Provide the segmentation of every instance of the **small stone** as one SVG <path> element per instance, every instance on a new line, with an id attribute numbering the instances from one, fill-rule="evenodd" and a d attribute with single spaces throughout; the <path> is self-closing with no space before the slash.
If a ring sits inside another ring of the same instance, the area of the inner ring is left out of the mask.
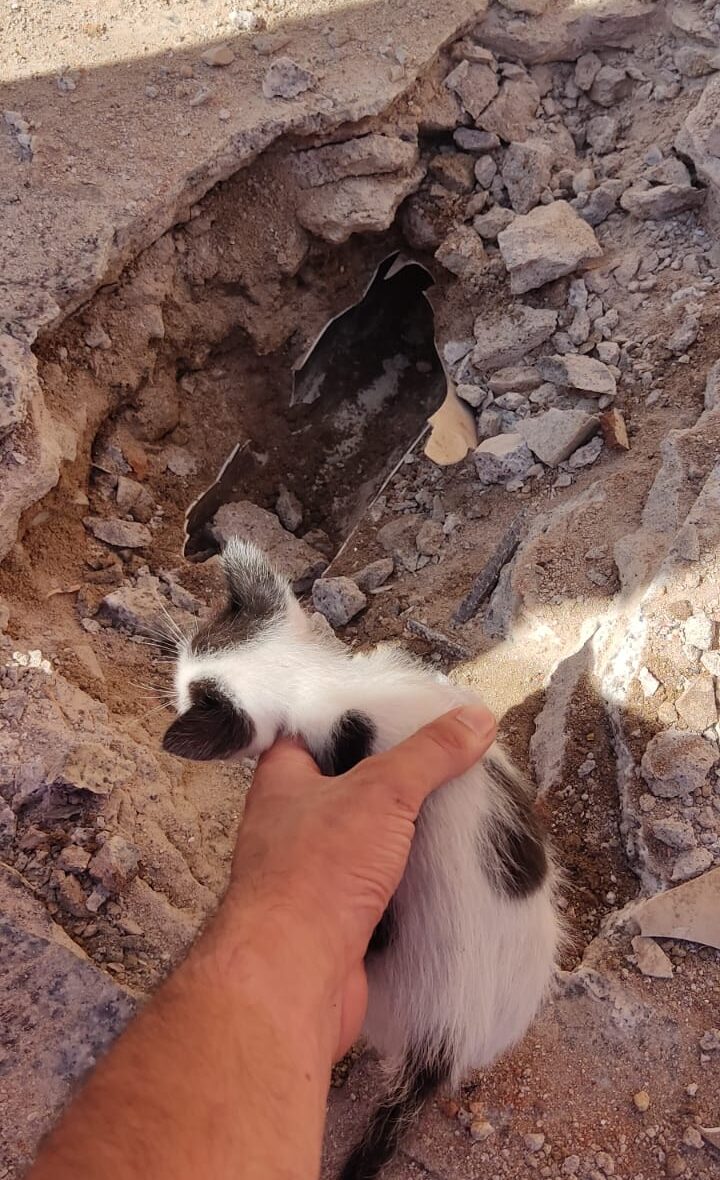
<path id="1" fill-rule="evenodd" d="M 246 32 L 256 31 L 265 27 L 265 20 L 252 10 L 239 9 L 241 10 L 234 9 L 230 11 L 228 18 L 230 22 L 236 29 Z"/>
<path id="2" fill-rule="evenodd" d="M 579 1155 L 574 1154 L 567 1156 L 563 1161 L 561 1172 L 565 1175 L 577 1175 L 581 1163 Z"/>
<path id="3" fill-rule="evenodd" d="M 542 383 L 536 368 L 529 366 L 510 366 L 498 370 L 491 375 L 488 381 L 489 387 L 493 394 L 500 395 L 513 391 L 528 393 L 537 389 Z"/>
<path id="4" fill-rule="evenodd" d="M 387 552 L 391 553 L 396 563 L 410 572 L 415 572 L 418 567 L 419 556 L 415 540 L 419 526 L 416 518 L 409 516 L 401 516 L 389 521 L 378 530 L 377 540 Z"/>
<path id="5" fill-rule="evenodd" d="M 457 395 L 474 408 L 479 408 L 483 404 L 487 397 L 487 393 L 482 386 L 460 383 L 456 388 Z"/>
<path id="6" fill-rule="evenodd" d="M 665 1172 L 668 1177 L 673 1178 L 679 1177 L 685 1172 L 686 1168 L 685 1162 L 679 1154 L 675 1153 L 669 1153 L 665 1162 Z"/>
<path id="7" fill-rule="evenodd" d="M 579 90 L 585 92 L 589 91 L 602 65 L 600 58 L 595 53 L 589 52 L 579 57 L 575 65 L 574 78 L 575 83 Z"/>
<path id="8" fill-rule="evenodd" d="M 394 572 L 394 562 L 392 558 L 381 558 L 370 563 L 352 575 L 352 579 L 362 592 L 369 593 L 383 585 Z"/>
<path id="9" fill-rule="evenodd" d="M 503 416 L 501 412 L 493 408 L 489 408 L 482 411 L 478 418 L 478 434 L 480 438 L 491 438 L 501 433 L 503 421 Z"/>
<path id="10" fill-rule="evenodd" d="M 112 348 L 112 342 L 110 337 L 103 327 L 99 324 L 95 324 L 86 331 L 83 338 L 88 347 L 103 350 L 108 350 Z"/>
<path id="11" fill-rule="evenodd" d="M 554 467 L 563 462 L 597 430 L 597 418 L 581 410 L 561 410 L 554 407 L 534 417 L 524 420 L 518 424 L 518 434 L 525 439 L 532 453 L 542 462 L 549 466 Z"/>
<path id="12" fill-rule="evenodd" d="M 159 458 L 165 469 L 182 478 L 187 478 L 197 471 L 197 460 L 186 448 L 171 444 L 162 451 Z"/>
<path id="13" fill-rule="evenodd" d="M 600 1151 L 596 1153 L 595 1159 L 598 1169 L 607 1176 L 613 1176 L 615 1173 L 614 1159 L 610 1154 L 604 1151 Z"/>
<path id="14" fill-rule="evenodd" d="M 445 78 L 445 86 L 457 95 L 464 108 L 472 117 L 475 122 L 498 92 L 498 83 L 496 73 L 486 64 L 463 61 Z"/>
<path id="15" fill-rule="evenodd" d="M 500 139 L 492 133 L 472 128 L 460 127 L 453 132 L 453 138 L 458 147 L 463 151 L 475 154 L 484 154 L 494 150 L 500 146 Z"/>
<path id="16" fill-rule="evenodd" d="M 697 841 L 692 824 L 685 819 L 661 818 L 651 822 L 648 826 L 653 837 L 669 847 L 684 851 L 696 847 Z"/>
<path id="17" fill-rule="evenodd" d="M 678 327 L 672 334 L 667 342 L 667 346 L 673 353 L 678 354 L 684 353 L 696 341 L 699 331 L 699 320 L 694 316 L 688 314 Z"/>
<path id="18" fill-rule="evenodd" d="M 534 1154 L 541 1150 L 545 1142 L 545 1134 L 541 1133 L 528 1133 L 523 1136 L 524 1145 L 531 1154 Z"/>
<path id="19" fill-rule="evenodd" d="M 475 321 L 476 346 L 473 352 L 473 363 L 480 372 L 494 371 L 501 367 L 513 364 L 521 360 L 527 353 L 547 340 L 555 330 L 557 323 L 557 313 L 549 309 L 538 309 L 515 303 L 508 312 L 480 317 Z"/>
<path id="20" fill-rule="evenodd" d="M 617 408 L 611 408 L 602 412 L 600 416 L 600 428 L 606 445 L 611 449 L 630 450 L 630 445 L 626 425 L 623 416 Z"/>
<path id="21" fill-rule="evenodd" d="M 616 207 L 618 199 L 623 190 L 622 180 L 610 180 L 601 185 L 592 192 L 587 199 L 577 197 L 573 204 L 579 214 L 590 226 L 594 227 L 604 222 Z M 581 200 L 585 203 L 581 206 L 577 203 Z"/>
<path id="22" fill-rule="evenodd" d="M 497 166 L 492 156 L 487 155 L 479 157 L 475 162 L 474 167 L 474 172 L 475 178 L 480 187 L 486 190 L 490 188 L 497 172 Z"/>
<path id="23" fill-rule="evenodd" d="M 718 757 L 717 751 L 713 744 L 696 734 L 669 729 L 655 735 L 647 744 L 641 763 L 641 772 L 652 794 L 660 798 L 671 798 L 691 793 L 701 788 Z"/>
<path id="24" fill-rule="evenodd" d="M 299 65 L 288 57 L 280 57 L 275 60 L 266 72 L 262 87 L 263 95 L 267 98 L 273 98 L 292 99 L 309 90 L 315 89 L 319 83 L 315 74 Z"/>
<path id="25" fill-rule="evenodd" d="M 700 207 L 705 202 L 706 190 L 689 186 L 667 185 L 659 185 L 646 189 L 635 187 L 627 188 L 619 200 L 623 209 L 640 219 L 647 220 L 659 220 L 675 216 L 679 213 Z"/>
<path id="26" fill-rule="evenodd" d="M 615 341 L 601 341 L 596 346 L 596 350 L 598 357 L 604 364 L 611 365 L 617 365 L 620 357 L 620 347 Z"/>
<path id="27" fill-rule="evenodd" d="M 432 158 L 429 164 L 429 171 L 432 176 L 449 191 L 458 194 L 470 193 L 474 186 L 474 157 L 468 154 L 457 152 L 442 152 Z"/>
<path id="28" fill-rule="evenodd" d="M 76 876 L 72 874 L 66 874 L 60 871 L 55 871 L 51 879 L 55 888 L 55 894 L 59 905 L 70 914 L 77 917 L 84 917 L 86 913 L 86 894 Z"/>
<path id="29" fill-rule="evenodd" d="M 487 212 L 475 217 L 473 221 L 473 228 L 482 238 L 493 241 L 497 239 L 498 234 L 508 227 L 515 218 L 515 212 L 497 205 Z"/>
<path id="30" fill-rule="evenodd" d="M 590 97 L 592 101 L 606 107 L 613 106 L 629 94 L 632 88 L 632 81 L 627 75 L 625 70 L 604 64 L 596 74 L 590 89 Z"/>
<path id="31" fill-rule="evenodd" d="M 600 256 L 602 250 L 591 227 L 564 201 L 557 201 L 548 206 L 539 206 L 526 215 L 517 217 L 498 237 L 500 252 L 510 275 L 511 290 L 515 295 L 537 288 L 576 269 L 581 263 Z"/>
<path id="32" fill-rule="evenodd" d="M 589 120 L 586 129 L 586 138 L 593 150 L 599 155 L 605 155 L 614 150 L 618 133 L 618 122 L 613 116 L 598 116 Z"/>
<path id="33" fill-rule="evenodd" d="M 675 702 L 677 711 L 690 729 L 702 733 L 707 729 L 716 724 L 718 717 L 713 678 L 708 673 L 703 673 L 694 679 Z"/>
<path id="34" fill-rule="evenodd" d="M 367 606 L 367 597 L 353 580 L 347 577 L 318 578 L 313 585 L 312 598 L 315 609 L 325 617 L 333 627 L 340 627 L 345 625 Z"/>
<path id="35" fill-rule="evenodd" d="M 649 1109 L 651 1102 L 648 1092 L 644 1090 L 638 1090 L 633 1096 L 633 1103 L 638 1110 L 644 1113 Z"/>
<path id="36" fill-rule="evenodd" d="M 676 67 L 681 74 L 688 77 L 698 78 L 713 72 L 718 69 L 718 55 L 711 50 L 697 46 L 683 45 L 674 52 L 674 62 Z"/>
<path id="37" fill-rule="evenodd" d="M 435 252 L 435 258 L 449 271 L 468 284 L 478 286 L 484 281 L 488 260 L 481 239 L 474 230 L 467 226 L 459 225 L 451 231 Z"/>
<path id="38" fill-rule="evenodd" d="M 65 872 L 76 874 L 80 874 L 86 870 L 91 858 L 89 852 L 77 845 L 71 844 L 62 849 L 57 859 L 56 863 L 57 867 Z"/>
<path id="39" fill-rule="evenodd" d="M 144 524 L 116 519 L 106 519 L 98 517 L 86 517 L 83 523 L 96 538 L 114 547 L 123 549 L 144 548 L 148 547 L 152 541 L 152 535 L 149 529 Z"/>
<path id="40" fill-rule="evenodd" d="M 140 861 L 139 848 L 118 834 L 110 836 L 91 860 L 88 867 L 88 873 L 110 893 L 123 892 L 137 875 Z"/>
<path id="41" fill-rule="evenodd" d="M 713 863 L 712 853 L 706 848 L 697 848 L 680 855 L 675 862 L 671 876 L 671 881 L 676 882 L 689 880 L 701 874 L 711 867 Z"/>
<path id="42" fill-rule="evenodd" d="M 426 556 L 440 556 L 445 537 L 441 523 L 433 520 L 425 520 L 419 529 L 416 538 L 416 544 L 419 553 Z"/>
<path id="43" fill-rule="evenodd" d="M 119 476 L 116 489 L 116 503 L 121 512 L 132 515 L 135 520 L 146 524 L 150 521 L 155 511 L 155 503 L 152 496 L 146 487 L 137 481 L 125 476 Z"/>
<path id="44" fill-rule="evenodd" d="M 656 693 L 660 686 L 660 682 L 646 667 L 642 667 L 638 673 L 638 681 L 646 698 L 650 698 Z"/>
<path id="45" fill-rule="evenodd" d="M 704 1141 L 702 1136 L 695 1126 L 688 1126 L 684 1131 L 682 1140 L 684 1145 L 694 1149 L 699 1150 L 704 1148 Z"/>
<path id="46" fill-rule="evenodd" d="M 289 44 L 291 39 L 287 33 L 280 32 L 261 34 L 253 39 L 252 44 L 255 51 L 261 56 L 269 56 L 276 52 L 278 52 Z"/>
<path id="47" fill-rule="evenodd" d="M 201 60 L 207 65 L 213 67 L 225 67 L 231 64 L 235 60 L 235 56 L 232 50 L 226 45 L 220 45 L 211 47 L 201 53 Z"/>
<path id="48" fill-rule="evenodd" d="M 471 1139 L 476 1142 L 484 1142 L 494 1134 L 494 1127 L 486 1119 L 479 1117 L 474 1117 L 471 1122 L 469 1127 Z"/>
<path id="49" fill-rule="evenodd" d="M 276 514 L 282 526 L 292 533 L 296 533 L 301 526 L 303 518 L 303 507 L 298 497 L 282 484 L 275 506 Z"/>
<path id="50" fill-rule="evenodd" d="M 698 1083 L 690 1083 L 686 1088 L 685 1093 L 690 1097 L 696 1097 L 699 1089 Z"/>
<path id="51" fill-rule="evenodd" d="M 17 826 L 17 818 L 13 810 L 4 803 L 0 805 L 0 847 L 12 842 L 16 834 Z"/>
<path id="52" fill-rule="evenodd" d="M 720 652 L 716 651 L 709 651 L 702 654 L 701 659 L 701 664 L 713 677 L 720 678 Z"/>
<path id="53" fill-rule="evenodd" d="M 699 613 L 692 616 L 683 623 L 683 633 L 685 642 L 703 651 L 708 651 L 714 646 L 715 624 L 705 613 Z"/>
<path id="54" fill-rule="evenodd" d="M 276 515 L 249 501 L 233 501 L 225 504 L 219 509 L 212 521 L 212 534 L 222 548 L 235 536 L 254 543 L 265 552 L 271 562 L 289 578 L 296 593 L 302 593 L 309 589 L 314 581 L 327 566 L 326 557 L 306 540 L 298 538 L 283 528 Z"/>
<path id="55" fill-rule="evenodd" d="M 474 451 L 475 466 L 478 477 L 485 484 L 504 482 L 516 476 L 523 477 L 533 464 L 533 459 L 529 448 L 523 437 L 517 433 L 506 433 L 485 440 Z"/>
<path id="56" fill-rule="evenodd" d="M 672 156 L 650 169 L 645 175 L 653 184 L 673 184 L 683 186 L 689 186 L 691 182 L 690 172 L 683 162 L 676 157 Z"/>
<path id="57" fill-rule="evenodd" d="M 496 134 L 507 143 L 522 141 L 526 139 L 540 103 L 540 93 L 534 81 L 526 75 L 513 79 L 507 78 L 502 84 L 500 91 L 484 110 L 476 121 L 477 125 L 486 131 Z"/>
<path id="58" fill-rule="evenodd" d="M 720 1028 L 711 1028 L 704 1033 L 700 1039 L 700 1047 L 702 1051 L 707 1053 L 712 1052 L 720 1052 Z"/>
<path id="59" fill-rule="evenodd" d="M 549 145 L 543 141 L 530 139 L 524 142 L 510 144 L 505 154 L 502 167 L 502 175 L 513 209 L 520 214 L 526 214 L 538 204 L 543 191 L 550 183 L 553 155 Z"/>
<path id="60" fill-rule="evenodd" d="M 575 470 L 589 466 L 596 462 L 602 452 L 603 446 L 603 441 L 600 436 L 596 436 L 590 442 L 576 450 L 570 457 L 568 461 L 568 465 L 571 470 Z"/>
<path id="61" fill-rule="evenodd" d="M 606 395 L 614 396 L 616 392 L 616 381 L 610 369 L 600 361 L 586 355 L 556 355 L 540 358 L 537 363 L 538 370 L 544 379 L 558 386 L 580 390 L 598 397 Z"/>

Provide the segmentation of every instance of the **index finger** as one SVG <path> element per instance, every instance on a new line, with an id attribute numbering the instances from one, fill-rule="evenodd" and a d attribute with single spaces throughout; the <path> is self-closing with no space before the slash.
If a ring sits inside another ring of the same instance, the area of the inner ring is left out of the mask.
<path id="1" fill-rule="evenodd" d="M 415 818 L 426 797 L 435 789 L 468 770 L 486 753 L 496 737 L 496 722 L 489 710 L 482 705 L 465 705 L 450 711 L 424 727 L 389 751 L 372 757 L 364 763 L 364 774 L 372 767 L 373 777 L 383 781 Z"/>

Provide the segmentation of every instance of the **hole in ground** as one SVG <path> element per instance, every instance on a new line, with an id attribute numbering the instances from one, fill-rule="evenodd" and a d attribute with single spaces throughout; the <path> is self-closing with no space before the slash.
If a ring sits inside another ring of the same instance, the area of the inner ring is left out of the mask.
<path id="1" fill-rule="evenodd" d="M 361 299 L 331 320 L 295 369 L 292 391 L 288 393 L 289 369 L 286 356 L 256 357 L 245 338 L 229 338 L 215 352 L 209 369 L 197 381 L 215 381 L 214 402 L 222 399 L 222 386 L 237 410 L 236 441 L 218 477 L 187 511 L 185 557 L 203 561 L 221 548 L 212 532 L 212 520 L 221 505 L 242 499 L 272 506 L 282 484 L 299 497 L 304 509 L 303 529 L 323 528 L 335 549 L 353 528 L 408 448 L 422 431 L 429 415 L 441 404 L 446 391 L 446 378 L 435 345 L 433 311 L 424 293 L 434 280 L 425 266 L 394 251 L 376 268 Z"/>

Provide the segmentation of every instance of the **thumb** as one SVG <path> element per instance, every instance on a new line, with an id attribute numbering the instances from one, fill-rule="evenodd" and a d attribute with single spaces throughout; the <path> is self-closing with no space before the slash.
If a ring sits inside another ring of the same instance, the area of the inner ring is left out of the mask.
<path id="1" fill-rule="evenodd" d="M 365 763 L 365 775 L 372 768 L 373 776 L 388 786 L 403 805 L 416 815 L 425 799 L 433 790 L 470 769 L 488 750 L 496 737 L 496 722 L 490 711 L 481 705 L 466 705 L 449 712 L 427 725 L 388 752 L 375 756 Z"/>

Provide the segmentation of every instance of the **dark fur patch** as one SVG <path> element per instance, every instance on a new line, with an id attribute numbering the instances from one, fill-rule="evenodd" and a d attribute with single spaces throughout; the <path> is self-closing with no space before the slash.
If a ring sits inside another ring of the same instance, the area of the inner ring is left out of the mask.
<path id="1" fill-rule="evenodd" d="M 197 654 L 207 653 L 241 645 L 251 639 L 266 626 L 283 613 L 285 606 L 285 585 L 260 552 L 247 559 L 241 559 L 231 545 L 223 558 L 228 594 L 228 602 L 224 609 L 198 630 L 191 642 L 192 651 Z"/>
<path id="2" fill-rule="evenodd" d="M 241 752 L 249 746 L 254 734 L 254 726 L 249 716 L 242 710 L 237 710 L 212 681 L 194 681 L 190 687 L 191 706 L 170 725 L 163 739 L 163 749 L 170 754 L 187 759 L 203 761 L 224 759 Z"/>
<path id="3" fill-rule="evenodd" d="M 371 753 L 375 735 L 375 728 L 371 720 L 365 715 L 356 711 L 348 711 L 339 718 L 325 747 L 318 756 L 318 763 L 323 774 L 330 776 L 340 775 L 350 770 Z"/>
<path id="4" fill-rule="evenodd" d="M 388 948 L 394 936 L 396 929 L 396 916 L 392 898 L 374 930 L 367 948 L 367 954 L 381 953 Z"/>
<path id="5" fill-rule="evenodd" d="M 544 830 L 528 793 L 520 779 L 509 775 L 489 757 L 485 762 L 485 768 L 499 791 L 503 792 L 512 810 L 512 821 L 497 823 L 493 830 L 493 841 L 501 872 L 501 889 L 507 896 L 520 899 L 529 896 L 542 886 L 548 871 L 548 864 Z"/>

